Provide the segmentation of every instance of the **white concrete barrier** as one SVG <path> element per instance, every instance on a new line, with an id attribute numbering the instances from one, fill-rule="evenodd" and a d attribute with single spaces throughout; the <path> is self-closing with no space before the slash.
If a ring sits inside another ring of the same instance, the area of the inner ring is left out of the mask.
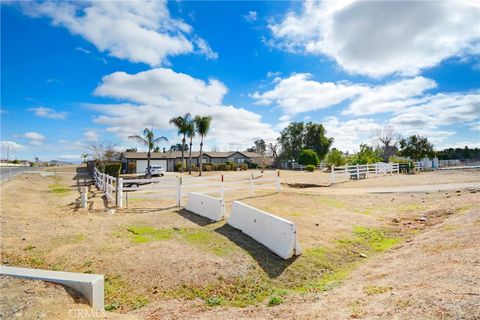
<path id="1" fill-rule="evenodd" d="M 301 255 L 301 249 L 296 234 L 296 227 L 295 223 L 268 213 L 245 204 L 238 201 L 233 201 L 232 210 L 227 222 L 230 225 L 256 240 L 268 248 L 283 259 L 288 259 L 295 255 Z"/>
<path id="2" fill-rule="evenodd" d="M 89 301 L 90 305 L 98 310 L 104 311 L 104 275 L 53 271 L 5 266 L 0 266 L 0 274 L 4 275 L 30 279 L 35 280 L 39 280 L 57 283 L 64 285 L 71 288 L 84 296 Z"/>
<path id="3" fill-rule="evenodd" d="M 198 193 L 190 192 L 188 195 L 188 203 L 185 209 L 194 213 L 207 218 L 214 221 L 219 221 L 224 219 L 224 200 L 222 199 L 213 197 Z"/>

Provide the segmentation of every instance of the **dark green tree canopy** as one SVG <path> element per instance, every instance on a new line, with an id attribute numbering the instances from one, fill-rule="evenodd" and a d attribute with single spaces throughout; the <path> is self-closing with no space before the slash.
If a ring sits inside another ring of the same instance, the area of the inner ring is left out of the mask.
<path id="1" fill-rule="evenodd" d="M 266 153 L 267 147 L 266 143 L 263 139 L 259 139 L 254 142 L 254 146 L 252 147 L 247 149 L 248 152 L 255 152 L 263 155 Z"/>
<path id="2" fill-rule="evenodd" d="M 306 149 L 310 149 L 315 151 L 319 159 L 323 159 L 328 152 L 330 147 L 333 142 L 333 138 L 326 137 L 326 131 L 321 123 L 319 124 L 311 122 L 306 123 L 302 122 L 291 122 L 289 126 L 282 130 L 278 139 L 278 141 L 282 149 L 281 158 L 289 160 L 292 159 L 298 160 L 301 150 Z"/>
<path id="3" fill-rule="evenodd" d="M 383 151 L 379 148 L 374 149 L 373 147 L 369 146 L 366 144 L 362 144 L 361 143 L 359 152 L 358 152 L 351 158 L 349 162 L 352 164 L 370 164 L 379 162 L 383 161 L 383 159 L 381 155 Z"/>
<path id="4" fill-rule="evenodd" d="M 400 140 L 400 155 L 405 157 L 409 157 L 413 160 L 420 160 L 425 157 L 432 157 L 436 154 L 433 149 L 433 145 L 429 142 L 427 138 L 417 135 L 413 135 L 408 138 Z"/>
<path id="5" fill-rule="evenodd" d="M 298 163 L 302 165 L 310 165 L 317 166 L 319 162 L 319 159 L 317 154 L 314 150 L 308 149 L 303 149 L 300 153 L 298 160 Z"/>

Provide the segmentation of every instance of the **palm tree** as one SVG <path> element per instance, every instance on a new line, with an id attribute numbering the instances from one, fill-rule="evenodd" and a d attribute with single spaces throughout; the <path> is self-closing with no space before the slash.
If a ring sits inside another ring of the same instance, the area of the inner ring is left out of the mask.
<path id="1" fill-rule="evenodd" d="M 148 147 L 147 159 L 147 177 L 150 178 L 151 176 L 150 159 L 151 161 L 151 152 L 159 142 L 163 141 L 167 142 L 168 140 L 165 136 L 161 136 L 157 138 L 154 137 L 153 129 L 151 130 L 147 128 L 145 128 L 143 132 L 143 136 L 139 135 L 132 135 L 127 138 L 131 139 L 135 141 Z"/>
<path id="2" fill-rule="evenodd" d="M 212 118 L 211 116 L 196 116 L 194 120 L 196 128 L 197 133 L 201 136 L 200 149 L 200 169 L 199 167 L 200 177 L 202 174 L 202 164 L 203 150 L 202 152 L 203 146 L 203 141 L 209 130 L 211 124 Z"/>
<path id="3" fill-rule="evenodd" d="M 180 116 L 170 119 L 169 124 L 173 124 L 177 127 L 178 131 L 178 135 L 183 135 L 182 141 L 182 145 L 185 145 L 186 141 L 186 134 L 189 128 L 188 129 L 188 124 L 191 118 L 191 117 L 190 113 L 186 113 L 184 116 Z M 181 161 L 182 165 L 181 167 L 183 172 L 184 158 L 184 148 L 182 148 L 181 151 Z"/>
<path id="4" fill-rule="evenodd" d="M 189 173 L 191 176 L 192 168 L 192 150 L 193 138 L 195 135 L 195 124 L 194 119 L 189 119 L 188 128 L 187 132 L 186 133 L 187 137 L 190 139 L 189 148 Z"/>

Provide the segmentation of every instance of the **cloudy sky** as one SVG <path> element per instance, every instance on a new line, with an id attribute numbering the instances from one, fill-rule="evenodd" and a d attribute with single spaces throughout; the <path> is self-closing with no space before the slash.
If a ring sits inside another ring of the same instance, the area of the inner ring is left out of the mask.
<path id="1" fill-rule="evenodd" d="M 437 149 L 467 145 L 474 147 L 480 144 L 480 1 L 407 1 L 403 2 L 382 1 L 288 2 L 145 2 L 141 1 L 97 2 L 1 2 L 1 124 L 2 158 L 10 145 L 10 157 L 77 160 L 89 142 L 108 140 L 122 147 L 137 146 L 127 136 L 151 127 L 171 140 L 162 148 L 178 142 L 175 129 L 167 122 L 171 117 L 187 113 L 213 116 L 213 126 L 206 142 L 207 149 L 229 150 L 244 149 L 259 137 L 272 142 L 290 121 L 313 121 L 323 123 L 338 149 L 354 152 L 360 143 L 369 141 L 375 128 L 390 124 L 404 136 L 416 133 L 427 136 Z"/>

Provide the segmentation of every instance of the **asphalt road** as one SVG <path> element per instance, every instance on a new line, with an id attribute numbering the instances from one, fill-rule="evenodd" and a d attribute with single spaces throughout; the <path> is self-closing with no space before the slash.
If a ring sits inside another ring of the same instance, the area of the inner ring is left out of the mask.
<path id="1" fill-rule="evenodd" d="M 12 178 L 16 175 L 21 173 L 25 171 L 31 171 L 36 169 L 37 168 L 25 167 L 0 167 L 0 181 L 2 182 L 8 180 Z"/>

